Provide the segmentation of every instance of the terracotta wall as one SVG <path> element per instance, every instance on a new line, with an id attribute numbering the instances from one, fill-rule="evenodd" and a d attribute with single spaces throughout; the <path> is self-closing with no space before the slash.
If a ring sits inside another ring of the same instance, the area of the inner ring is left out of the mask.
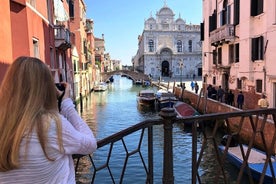
<path id="1" fill-rule="evenodd" d="M 205 104 L 205 98 L 202 96 L 199 101 L 199 96 L 196 94 L 192 92 L 185 90 L 184 91 L 182 99 L 186 100 L 188 99 L 191 103 L 192 106 L 196 108 L 198 103 L 199 104 L 198 109 L 198 111 L 202 113 L 206 103 L 206 113 L 215 113 L 234 112 L 241 111 L 240 109 L 230 106 L 224 103 L 221 103 L 217 101 L 211 99 L 207 99 L 207 101 Z M 274 134 L 275 132 L 275 125 L 271 119 L 268 119 L 266 123 L 265 124 L 264 131 L 263 131 L 266 142 L 266 144 L 270 145 Z M 249 118 L 245 118 L 244 122 L 242 126 L 242 130 L 240 133 L 242 139 L 246 142 L 248 142 L 252 136 L 253 131 Z M 229 119 L 230 129 L 233 132 L 237 132 L 240 122 L 241 118 L 239 117 L 237 118 L 233 118 Z M 258 147 L 263 148 L 263 145 L 261 139 L 261 134 L 259 133 L 256 137 L 255 145 Z M 181 97 L 182 91 L 180 87 L 174 87 L 174 92 L 177 97 Z M 259 118 L 257 122 L 258 124 L 258 129 L 260 129 L 261 123 L 263 119 L 263 118 L 259 116 Z M 253 116 L 253 122 L 256 123 L 256 116 Z"/>

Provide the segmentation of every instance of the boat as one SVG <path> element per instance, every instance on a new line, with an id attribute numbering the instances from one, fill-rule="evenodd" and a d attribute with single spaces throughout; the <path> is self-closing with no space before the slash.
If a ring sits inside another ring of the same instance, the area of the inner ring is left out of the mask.
<path id="1" fill-rule="evenodd" d="M 200 115 L 200 113 L 190 105 L 187 103 L 181 101 L 177 101 L 173 106 L 173 108 L 174 108 L 176 112 L 178 117 L 185 117 L 192 116 L 196 116 Z M 186 122 L 183 124 L 191 126 L 193 122 Z"/>
<path id="2" fill-rule="evenodd" d="M 168 107 L 173 107 L 173 106 L 177 101 L 178 103 L 178 99 L 175 96 L 174 94 L 169 91 L 162 89 L 161 89 L 156 92 L 156 94 L 157 104 L 159 109 L 165 108 Z"/>
<path id="3" fill-rule="evenodd" d="M 251 148 L 250 154 L 248 160 L 248 166 L 250 170 L 253 179 L 257 181 L 259 181 L 261 177 L 262 173 L 265 163 L 266 157 L 266 153 L 256 148 Z M 243 163 L 243 159 L 241 149 L 242 145 L 245 155 L 247 152 L 248 146 L 244 144 L 243 143 L 240 147 L 239 145 L 230 147 L 229 146 L 226 156 L 229 162 L 231 163 L 239 169 L 240 169 Z M 265 174 L 264 178 L 263 183 L 267 184 L 268 183 L 273 183 L 273 179 L 271 170 L 269 164 L 268 165 Z M 275 157 L 272 156 L 271 158 L 274 174 L 276 174 L 276 166 Z M 225 147 L 224 145 L 219 145 L 219 150 L 223 153 L 224 153 Z M 245 166 L 244 171 L 246 174 L 247 170 Z"/>
<path id="4" fill-rule="evenodd" d="M 97 84 L 93 87 L 93 90 L 96 92 L 106 91 L 107 89 L 107 84 L 105 82 L 101 82 Z"/>
<path id="5" fill-rule="evenodd" d="M 140 79 L 138 79 L 133 82 L 137 85 L 142 85 L 143 83 L 144 82 Z"/>
<path id="6" fill-rule="evenodd" d="M 138 93 L 137 97 L 137 101 L 139 105 L 146 106 L 153 106 L 154 108 L 156 99 L 155 92 L 152 90 L 148 89 L 146 90 L 142 90 Z"/>

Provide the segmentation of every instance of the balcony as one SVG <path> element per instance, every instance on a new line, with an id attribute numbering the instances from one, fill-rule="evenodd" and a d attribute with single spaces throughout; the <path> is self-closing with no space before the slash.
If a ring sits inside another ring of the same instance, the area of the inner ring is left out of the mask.
<path id="1" fill-rule="evenodd" d="M 55 28 L 54 34 L 55 32 L 55 47 L 61 50 L 66 50 L 71 47 L 70 35 L 70 31 L 63 26 L 65 25 L 55 25 L 54 30 Z"/>
<path id="2" fill-rule="evenodd" d="M 216 46 L 220 44 L 227 43 L 228 43 L 234 40 L 235 36 L 234 31 L 234 25 L 230 24 L 227 24 L 223 26 L 218 28 L 210 33 L 210 37 L 211 45 Z"/>

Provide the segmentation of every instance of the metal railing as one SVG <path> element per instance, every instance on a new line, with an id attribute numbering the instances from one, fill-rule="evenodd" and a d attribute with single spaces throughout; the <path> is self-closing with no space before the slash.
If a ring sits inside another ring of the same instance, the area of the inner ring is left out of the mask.
<path id="1" fill-rule="evenodd" d="M 192 122 L 192 160 L 191 183 L 202 183 L 202 174 L 200 171 L 207 145 L 213 148 L 215 157 L 218 164 L 217 171 L 211 174 L 216 178 L 210 183 L 228 183 L 233 182 L 226 173 L 225 162 L 229 146 L 233 136 L 237 137 L 238 144 L 240 147 L 244 161 L 236 179 L 236 183 L 242 183 L 242 179 L 246 170 L 249 173 L 246 175 L 247 183 L 255 183 L 248 167 L 248 159 L 257 139 L 259 139 L 266 154 L 266 158 L 264 164 L 264 168 L 260 179 L 257 183 L 263 183 L 265 173 L 266 169 L 270 169 L 273 177 L 273 183 L 276 183 L 275 178 L 275 171 L 272 164 L 276 135 L 276 131 L 271 131 L 274 133 L 269 135 L 270 139 L 267 138 L 266 131 L 267 125 L 276 129 L 275 120 L 276 122 L 276 108 L 251 110 L 235 112 L 208 114 L 190 117 L 177 117 L 173 108 L 165 108 L 160 111 L 160 119 L 150 120 L 144 121 L 103 139 L 98 141 L 98 149 L 105 148 L 108 153 L 105 161 L 102 165 L 96 164 L 100 161 L 95 159 L 92 155 L 74 155 L 76 174 L 78 179 L 80 166 L 79 164 L 83 158 L 89 158 L 86 163 L 88 171 L 92 175 L 88 179 L 90 183 L 94 183 L 95 179 L 101 170 L 106 169 L 109 171 L 107 177 L 111 178 L 112 183 L 123 183 L 128 161 L 131 156 L 138 155 L 146 173 L 145 182 L 150 184 L 154 183 L 154 166 L 153 151 L 154 147 L 153 140 L 153 126 L 163 126 L 164 133 L 163 152 L 163 169 L 162 182 L 165 184 L 170 184 L 174 183 L 173 143 L 173 124 L 184 124 L 188 122 Z M 124 157 L 121 171 L 119 176 L 115 176 L 110 166 L 112 157 Z M 225 147 L 225 151 L 221 152 L 218 147 L 221 143 L 216 139 L 220 132 L 220 127 L 224 127 L 225 133 L 231 136 Z M 140 137 L 136 149 L 129 151 L 126 144 L 125 139 L 131 134 L 136 134 Z M 245 124 L 250 133 L 250 137 L 247 141 L 248 147 L 247 151 L 242 150 L 242 146 L 245 142 L 244 138 L 243 127 Z M 120 144 L 122 149 L 115 156 L 113 153 L 116 145 Z M 198 146 L 198 137 L 199 129 L 202 136 L 201 146 Z M 145 146 L 141 143 L 146 140 L 147 150 L 144 150 Z M 234 121 L 238 124 L 233 128 L 232 122 Z M 268 116 L 271 117 L 268 123 Z M 146 152 L 147 157 L 142 153 Z"/>

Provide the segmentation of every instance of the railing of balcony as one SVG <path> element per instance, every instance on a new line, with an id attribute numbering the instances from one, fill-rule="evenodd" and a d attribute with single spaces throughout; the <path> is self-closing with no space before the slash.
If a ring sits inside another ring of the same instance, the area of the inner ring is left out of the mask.
<path id="1" fill-rule="evenodd" d="M 243 172 L 247 171 L 248 159 L 257 137 L 261 138 L 261 141 L 264 146 L 264 150 L 266 153 L 265 168 L 258 183 L 263 183 L 265 170 L 270 169 L 273 177 L 275 177 L 275 171 L 272 165 L 273 152 L 276 136 L 276 130 L 273 135 L 269 135 L 273 138 L 269 141 L 265 139 L 265 127 L 268 122 L 267 119 L 270 115 L 275 129 L 276 113 L 276 109 L 248 110 L 236 112 L 209 114 L 191 117 L 184 117 L 180 118 L 176 116 L 173 108 L 163 108 L 160 113 L 161 119 L 144 121 L 137 124 L 103 139 L 98 141 L 98 150 L 104 148 L 108 152 L 104 164 L 98 164 L 101 162 L 93 158 L 93 155 L 74 155 L 76 174 L 77 178 L 82 174 L 79 172 L 80 162 L 83 162 L 83 158 L 90 158 L 84 160 L 87 169 L 90 174 L 90 180 L 92 184 L 103 169 L 107 169 L 108 173 L 104 178 L 111 178 L 112 183 L 123 183 L 124 178 L 129 158 L 135 155 L 139 157 L 146 173 L 145 182 L 150 184 L 154 183 L 153 172 L 154 174 L 154 166 L 153 151 L 154 147 L 153 140 L 153 126 L 163 126 L 164 134 L 163 151 L 163 175 L 162 182 L 165 184 L 170 184 L 174 183 L 173 146 L 172 125 L 176 123 L 181 124 L 188 122 L 192 122 L 192 169 L 190 174 L 193 184 L 198 183 L 202 183 L 202 176 L 200 172 L 207 144 L 213 148 L 218 166 L 216 172 L 211 174 L 215 180 L 209 183 L 229 183 L 234 181 L 229 181 L 229 176 L 225 172 L 225 164 L 226 156 L 232 137 L 236 136 L 242 152 L 244 160 L 235 183 L 242 183 Z M 219 143 L 216 137 L 219 133 L 219 129 L 222 125 L 226 125 L 226 133 L 231 136 L 226 145 L 224 153 L 221 153 L 218 148 Z M 249 122 L 252 135 L 248 143 L 248 151 L 242 150 L 242 127 Z M 111 166 L 112 157 L 123 157 L 122 169 L 119 176 L 115 176 Z M 130 136 L 137 136 L 138 140 L 137 147 L 133 151 L 129 151 L 125 140 Z M 236 131 L 231 130 L 230 122 L 234 119 L 238 124 Z M 198 146 L 198 126 L 202 134 L 201 147 Z M 252 175 L 249 170 L 248 179 L 248 183 L 254 183 Z M 143 140 L 147 146 L 146 151 L 142 145 Z M 114 150 L 117 150 L 117 155 L 113 154 Z M 133 177 L 138 173 L 134 172 Z M 272 183 L 276 183 L 275 178 Z M 145 152 L 147 154 L 141 154 Z"/>
<path id="2" fill-rule="evenodd" d="M 211 43 L 214 43 L 224 41 L 228 41 L 233 40 L 235 36 L 234 33 L 234 25 L 230 24 L 225 24 L 227 25 L 224 25 L 216 29 L 210 33 L 210 39 Z"/>
<path id="3" fill-rule="evenodd" d="M 54 27 L 55 31 L 55 39 L 58 40 L 63 40 L 68 43 L 70 43 L 70 31 L 67 29 L 62 25 L 57 25 Z"/>

